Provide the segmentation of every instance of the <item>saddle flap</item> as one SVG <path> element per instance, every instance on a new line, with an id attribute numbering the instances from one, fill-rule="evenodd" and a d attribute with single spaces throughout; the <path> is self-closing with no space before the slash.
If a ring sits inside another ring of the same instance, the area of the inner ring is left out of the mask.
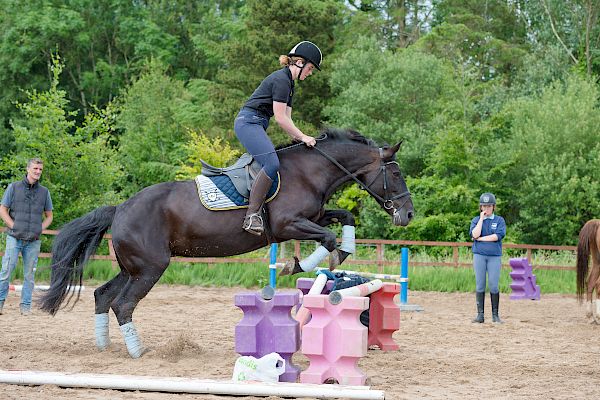
<path id="1" fill-rule="evenodd" d="M 202 159 L 200 160 L 202 167 L 201 174 L 207 176 L 212 176 L 224 174 L 233 171 L 240 169 L 242 170 L 249 164 L 253 161 L 253 157 L 249 153 L 245 153 L 232 165 L 227 167 L 221 168 L 215 167 L 209 164 Z"/>

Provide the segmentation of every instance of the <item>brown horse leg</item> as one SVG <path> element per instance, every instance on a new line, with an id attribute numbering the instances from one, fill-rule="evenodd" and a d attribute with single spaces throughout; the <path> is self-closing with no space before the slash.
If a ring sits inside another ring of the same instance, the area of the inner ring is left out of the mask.
<path id="1" fill-rule="evenodd" d="M 590 299 L 592 296 L 591 290 L 595 288 L 596 294 L 595 306 L 592 310 L 594 321 L 596 324 L 600 324 L 600 255 L 599 248 L 595 242 L 598 242 L 594 240 L 591 244 L 592 266 L 589 279 L 588 288 L 588 292 Z M 600 239 L 600 230 L 598 230 L 598 236 Z M 590 290 L 590 285 L 593 285 L 591 289 Z"/>
<path id="2" fill-rule="evenodd" d="M 316 222 L 321 226 L 325 227 L 335 223 L 339 223 L 343 226 L 348 226 L 355 227 L 355 220 L 353 214 L 346 210 L 336 209 L 338 210 L 325 210 L 324 215 Z M 330 254 L 329 268 L 331 271 L 344 262 L 345 260 L 351 253 L 337 248 Z"/>
<path id="3" fill-rule="evenodd" d="M 109 330 L 109 317 L 108 313 L 111 303 L 118 294 L 129 277 L 127 273 L 122 270 L 118 275 L 94 291 L 95 303 L 95 336 L 97 348 L 102 351 L 109 347 L 110 343 Z"/>
<path id="4" fill-rule="evenodd" d="M 167 251 L 159 252 L 157 248 L 151 251 L 149 249 L 144 252 L 135 253 L 126 258 L 122 257 L 123 265 L 130 273 L 129 278 L 119 294 L 112 302 L 111 307 L 115 314 L 125 341 L 126 346 L 129 353 L 132 358 L 140 358 L 148 349 L 143 347 L 132 319 L 132 315 L 139 301 L 145 297 L 151 289 L 158 281 L 168 266 L 170 259 L 170 255 Z M 136 265 L 128 265 L 135 261 Z"/>
<path id="5" fill-rule="evenodd" d="M 326 250 L 319 248 L 310 256 L 314 256 L 317 252 L 320 254 L 318 258 L 322 257 L 324 250 L 330 253 L 336 249 L 336 235 L 331 231 L 305 218 L 301 218 L 293 222 L 286 224 L 283 229 L 277 232 L 277 238 L 282 241 L 291 239 L 304 240 L 314 240 L 320 242 L 322 247 Z M 300 266 L 301 263 L 296 260 L 286 263 L 279 275 L 289 275 L 304 271 Z"/>
<path id="6" fill-rule="evenodd" d="M 586 296 L 587 306 L 586 315 L 588 318 L 592 318 L 595 323 L 598 317 L 596 314 L 595 305 L 593 302 L 593 293 L 596 288 L 596 297 L 598 297 L 598 287 L 600 275 L 600 269 L 596 263 L 594 262 L 588 276 Z"/>

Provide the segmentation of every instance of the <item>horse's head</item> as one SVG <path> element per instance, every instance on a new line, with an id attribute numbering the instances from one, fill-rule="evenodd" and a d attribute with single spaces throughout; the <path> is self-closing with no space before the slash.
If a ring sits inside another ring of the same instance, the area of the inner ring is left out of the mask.
<path id="1" fill-rule="evenodd" d="M 364 184 L 369 192 L 376 200 L 391 216 L 395 225 L 407 226 L 413 217 L 414 211 L 412 200 L 408 189 L 398 164 L 395 160 L 395 156 L 399 149 L 402 142 L 400 142 L 391 147 L 385 146 L 378 149 L 379 154 L 376 161 L 367 165 L 358 173 L 358 177 Z"/>

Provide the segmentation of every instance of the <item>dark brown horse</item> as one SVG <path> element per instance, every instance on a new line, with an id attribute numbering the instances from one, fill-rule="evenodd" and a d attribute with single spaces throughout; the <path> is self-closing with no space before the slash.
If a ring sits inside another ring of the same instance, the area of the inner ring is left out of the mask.
<path id="1" fill-rule="evenodd" d="M 584 290 L 586 294 L 587 314 L 588 318 L 592 318 L 594 323 L 600 323 L 600 301 L 597 300 L 600 296 L 600 220 L 595 219 L 587 222 L 580 231 L 577 249 L 577 295 L 579 302 L 582 302 Z M 596 293 L 595 308 L 592 300 L 592 295 L 595 288 Z M 591 253 L 592 259 L 592 267 L 590 271 L 589 267 L 589 257 Z"/>
<path id="2" fill-rule="evenodd" d="M 177 181 L 157 184 L 144 189 L 120 205 L 101 207 L 65 225 L 54 240 L 53 251 L 51 288 L 42 296 L 40 308 L 54 315 L 69 293 L 69 288 L 81 282 L 83 267 L 96 249 L 104 233 L 111 227 L 113 245 L 120 270 L 116 277 L 95 290 L 96 344 L 99 349 L 105 349 L 110 343 L 108 336 L 108 311 L 112 309 L 118 321 L 130 355 L 137 359 L 144 351 L 132 321 L 132 314 L 139 301 L 143 299 L 160 278 L 168 266 L 172 256 L 215 257 L 237 255 L 258 249 L 268 244 L 268 237 L 252 235 L 241 228 L 245 210 L 210 211 L 200 203 L 195 181 Z M 279 194 L 267 205 L 272 242 L 281 242 L 293 239 L 319 241 L 325 250 L 302 261 L 294 260 L 286 271 L 293 273 L 312 268 L 330 252 L 331 268 L 344 261 L 354 246 L 353 228 L 354 218 L 350 212 L 343 210 L 327 210 L 323 207 L 333 193 L 343 184 L 356 180 L 389 213 L 395 225 L 407 226 L 413 215 L 413 203 L 395 157 L 401 143 L 391 147 L 380 147 L 356 132 L 328 129 L 318 140 L 314 149 L 300 144 L 279 149 L 281 185 Z M 337 249 L 335 233 L 325 227 L 333 223 L 339 223 L 352 229 L 352 238 L 343 238 L 342 246 Z"/>

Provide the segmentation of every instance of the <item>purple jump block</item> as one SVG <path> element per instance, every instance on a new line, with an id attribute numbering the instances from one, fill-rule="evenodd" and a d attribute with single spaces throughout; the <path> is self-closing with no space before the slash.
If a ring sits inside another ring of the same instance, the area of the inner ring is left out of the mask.
<path id="1" fill-rule="evenodd" d="M 251 356 L 259 358 L 272 352 L 278 353 L 286 362 L 285 371 L 279 378 L 279 382 L 295 382 L 299 379 L 300 368 L 291 362 L 293 354 L 300 349 L 300 335 L 299 324 L 291 315 L 291 309 L 299 303 L 299 293 L 295 291 L 276 291 L 272 300 L 264 300 L 259 292 L 244 292 L 235 294 L 235 305 L 243 310 L 244 315 L 241 321 L 235 327 L 235 351 L 244 356 Z"/>
<path id="2" fill-rule="evenodd" d="M 512 293 L 509 298 L 515 300 L 520 299 L 540 300 L 540 286 L 536 284 L 536 276 L 532 272 L 532 267 L 526 258 L 512 258 L 509 262 L 513 272 L 509 273 L 512 279 L 512 283 L 510 286 L 512 290 Z"/>

